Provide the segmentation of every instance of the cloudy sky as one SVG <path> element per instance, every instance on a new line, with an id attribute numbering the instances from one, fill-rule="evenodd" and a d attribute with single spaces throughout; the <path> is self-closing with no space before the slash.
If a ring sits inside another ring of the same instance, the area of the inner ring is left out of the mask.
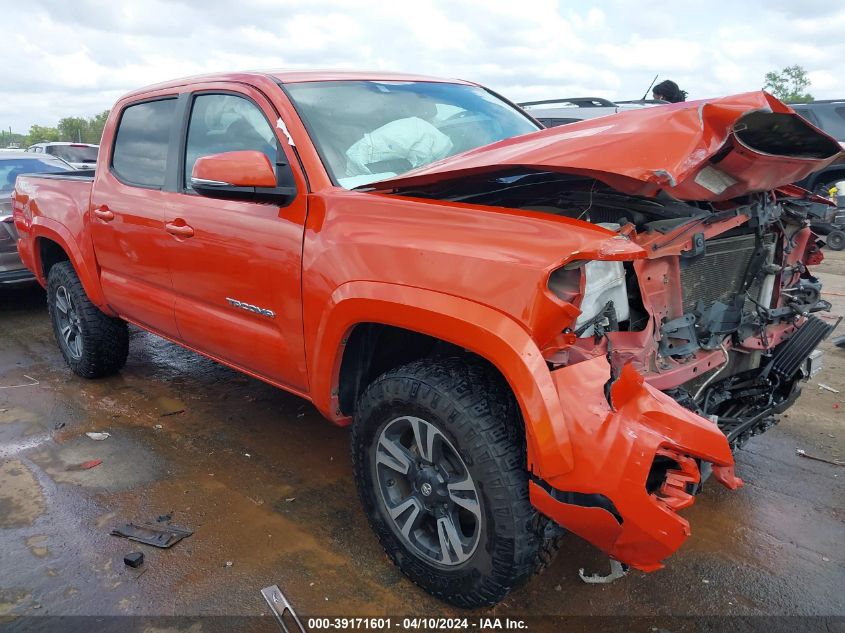
<path id="1" fill-rule="evenodd" d="M 845 97 L 845 36 L 845 2 L 833 0 L 710 0 L 706 3 L 668 2 L 664 0 L 413 0 L 206 0 L 202 1 L 126 0 L 0 0 L 0 22 L 5 27 L 0 43 L 0 128 L 25 133 L 31 124 L 53 125 L 64 116 L 90 116 L 111 106 L 120 94 L 136 87 L 179 76 L 223 70 L 316 67 L 334 67 L 407 71 L 479 81 L 515 100 L 584 95 L 639 99 L 655 74 L 675 80 L 695 99 L 761 88 L 765 72 L 795 63 L 809 70 L 815 98 Z"/>

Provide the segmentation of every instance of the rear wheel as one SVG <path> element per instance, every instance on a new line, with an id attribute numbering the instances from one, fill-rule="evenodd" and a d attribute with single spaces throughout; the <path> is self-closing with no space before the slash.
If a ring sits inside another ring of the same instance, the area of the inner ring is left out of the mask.
<path id="1" fill-rule="evenodd" d="M 459 606 L 471 608 L 495 604 L 542 567 L 550 552 L 544 548 L 545 526 L 529 502 L 523 430 L 510 390 L 503 379 L 477 361 L 460 358 L 420 360 L 387 372 L 368 387 L 360 400 L 353 423 L 352 450 L 356 483 L 368 520 L 388 555 L 410 579 L 437 597 Z"/>
<path id="2" fill-rule="evenodd" d="M 839 230 L 834 230 L 829 233 L 826 238 L 826 246 L 832 250 L 841 251 L 845 246 L 845 231 Z"/>
<path id="3" fill-rule="evenodd" d="M 51 267 L 48 277 L 47 292 L 48 308 L 55 336 L 66 362 L 77 375 L 87 378 L 95 378 L 114 374 L 124 366 L 128 353 L 128 333 L 126 323 L 120 319 L 109 317 L 99 310 L 88 298 L 75 271 L 69 262 L 60 262 Z"/>

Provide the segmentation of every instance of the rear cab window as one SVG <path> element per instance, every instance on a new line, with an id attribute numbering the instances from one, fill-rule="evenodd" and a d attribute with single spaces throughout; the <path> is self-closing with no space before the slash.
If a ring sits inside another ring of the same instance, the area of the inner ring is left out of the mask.
<path id="1" fill-rule="evenodd" d="M 111 171 L 122 182 L 129 185 L 150 188 L 161 189 L 165 181 L 169 143 L 174 121 L 177 101 L 174 96 L 130 105 L 123 109 L 115 137 L 111 161 Z"/>

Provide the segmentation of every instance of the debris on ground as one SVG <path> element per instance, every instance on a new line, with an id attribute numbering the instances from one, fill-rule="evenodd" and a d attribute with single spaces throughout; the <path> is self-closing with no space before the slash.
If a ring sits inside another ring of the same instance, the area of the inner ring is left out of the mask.
<path id="1" fill-rule="evenodd" d="M 609 574 L 604 576 L 597 574 L 586 576 L 584 568 L 579 569 L 579 575 L 582 581 L 588 584 L 608 584 L 626 575 L 629 567 L 614 559 L 610 559 L 610 565 L 611 569 Z"/>
<path id="2" fill-rule="evenodd" d="M 104 432 L 86 432 L 86 436 L 93 440 L 98 441 L 102 441 L 107 439 L 110 437 L 110 433 Z"/>
<path id="3" fill-rule="evenodd" d="M 60 429 L 65 427 L 66 423 L 62 421 L 58 422 L 57 421 L 54 425 L 54 430 L 60 430 Z"/>
<path id="4" fill-rule="evenodd" d="M 75 471 L 88 470 L 92 468 L 96 467 L 102 464 L 102 460 L 98 459 L 94 459 L 79 464 L 75 464 L 67 466 L 66 471 Z"/>
<path id="5" fill-rule="evenodd" d="M 231 567 L 233 566 L 233 562 L 231 561 L 226 561 L 224 565 L 224 567 Z"/>
<path id="6" fill-rule="evenodd" d="M 829 459 L 822 457 L 816 456 L 809 454 L 803 449 L 796 449 L 796 454 L 799 456 L 829 464 L 834 465 L 841 466 L 845 466 L 845 460 Z"/>
<path id="7" fill-rule="evenodd" d="M 166 417 L 181 414 L 185 412 L 185 409 L 179 409 L 177 410 L 171 411 L 160 414 L 159 418 L 160 417 Z"/>
<path id="8" fill-rule="evenodd" d="M 169 522 L 172 518 L 172 512 L 167 514 L 159 515 L 156 520 L 158 523 Z"/>
<path id="9" fill-rule="evenodd" d="M 188 529 L 171 525 L 164 526 L 147 523 L 140 524 L 128 523 L 112 529 L 110 534 L 119 537 L 123 537 L 160 548 L 168 548 L 184 538 L 192 535 L 194 532 Z"/>
<path id="10" fill-rule="evenodd" d="M 840 391 L 828 385 L 822 383 L 818 383 L 819 390 L 829 391 L 830 392 L 836 394 L 840 393 Z"/>
<path id="11" fill-rule="evenodd" d="M 159 430 L 160 430 L 164 427 L 160 424 L 156 424 L 155 426 L 154 424 L 154 429 Z"/>
<path id="12" fill-rule="evenodd" d="M 23 387 L 35 386 L 40 384 L 40 382 L 28 375 L 24 374 L 23 377 L 30 381 L 29 383 L 14 384 L 12 385 L 0 386 L 0 389 L 7 389 Z"/>
<path id="13" fill-rule="evenodd" d="M 137 568 L 144 563 L 144 554 L 141 552 L 132 552 L 124 556 L 124 564 L 128 566 L 133 568 Z"/>
<path id="14" fill-rule="evenodd" d="M 288 623 L 295 624 L 298 629 L 301 633 L 305 633 L 306 630 L 300 621 L 291 604 L 276 585 L 272 585 L 262 589 L 260 593 L 264 598 L 285 633 L 289 633 Z"/>

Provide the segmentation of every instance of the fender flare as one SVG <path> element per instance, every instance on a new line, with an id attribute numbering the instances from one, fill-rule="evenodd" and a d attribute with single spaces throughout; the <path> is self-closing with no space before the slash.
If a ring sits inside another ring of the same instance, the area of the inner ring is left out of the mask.
<path id="1" fill-rule="evenodd" d="M 419 332 L 465 348 L 488 360 L 500 371 L 513 390 L 525 421 L 529 470 L 541 477 L 553 477 L 573 469 L 573 457 L 564 413 L 554 382 L 538 347 L 523 327 L 510 317 L 490 307 L 462 298 L 416 287 L 369 281 L 351 281 L 340 286 L 331 294 L 321 318 L 308 362 L 313 402 L 325 416 L 339 423 L 349 422 L 339 411 L 337 384 L 346 340 L 353 327 L 361 322 L 379 323 Z"/>
<path id="2" fill-rule="evenodd" d="M 43 274 L 43 265 L 38 245 L 40 239 L 48 239 L 59 245 L 68 256 L 71 264 L 74 268 L 88 297 L 96 306 L 109 315 L 114 316 L 114 312 L 107 306 L 97 272 L 88 265 L 88 261 L 94 262 L 93 246 L 87 255 L 83 253 L 73 235 L 65 226 L 53 219 L 43 216 L 36 216 L 28 228 L 31 236 L 32 251 L 31 256 L 35 268 L 34 272 L 39 282 L 46 287 L 46 279 Z"/>

